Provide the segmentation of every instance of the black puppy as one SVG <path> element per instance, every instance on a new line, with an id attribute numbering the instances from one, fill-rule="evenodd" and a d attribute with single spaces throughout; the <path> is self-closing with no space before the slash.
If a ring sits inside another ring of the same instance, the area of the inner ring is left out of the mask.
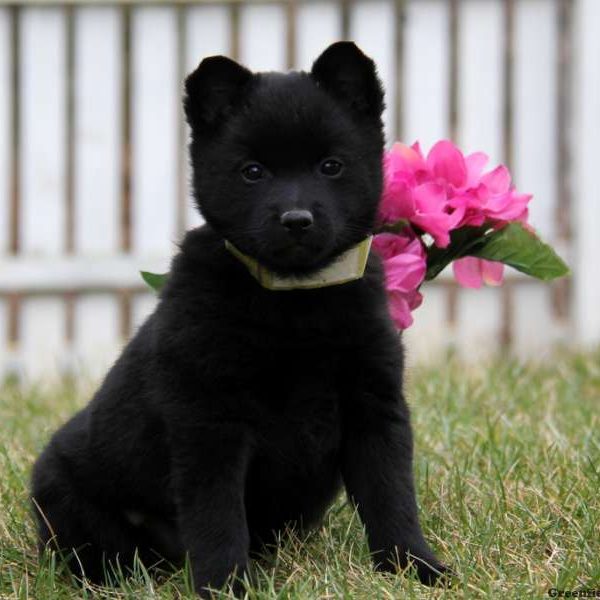
<path id="1" fill-rule="evenodd" d="M 321 280 L 318 289 L 267 290 L 254 276 L 266 273 L 292 287 L 306 287 L 342 254 L 351 255 L 371 233 L 382 188 L 382 128 L 383 92 L 373 63 L 351 42 L 333 44 L 317 59 L 310 73 L 255 74 L 225 57 L 206 58 L 186 82 L 185 110 L 192 132 L 191 157 L 196 202 L 208 224 L 186 234 L 156 309 L 125 349 L 89 405 L 58 430 L 34 467 L 33 490 L 42 548 L 50 542 L 66 553 L 72 571 L 102 582 L 107 566 L 132 564 L 135 551 L 148 566 L 160 556 L 176 562 L 189 555 L 196 589 L 203 595 L 206 586 L 221 587 L 232 572 L 242 575 L 253 550 L 258 548 L 288 524 L 309 527 L 318 521 L 343 485 L 358 507 L 377 568 L 388 572 L 412 562 L 421 581 L 431 585 L 444 570 L 425 542 L 418 521 L 412 470 L 412 439 L 408 410 L 402 394 L 402 348 L 388 314 L 379 259 L 370 255 L 364 276 L 349 282 Z"/>

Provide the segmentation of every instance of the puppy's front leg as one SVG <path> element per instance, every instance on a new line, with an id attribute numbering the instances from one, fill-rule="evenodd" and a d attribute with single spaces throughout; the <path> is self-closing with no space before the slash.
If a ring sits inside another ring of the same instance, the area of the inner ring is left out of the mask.
<path id="1" fill-rule="evenodd" d="M 190 559 L 195 590 L 202 596 L 211 596 L 206 587 L 221 588 L 233 573 L 238 578 L 243 575 L 248 562 L 249 536 L 244 503 L 244 487 L 249 455 L 248 433 L 243 426 L 219 423 L 214 425 L 182 425 L 173 442 L 173 469 L 174 489 L 178 514 L 178 525 L 182 541 Z M 242 587 L 238 580 L 232 585 L 238 594 Z"/>
<path id="2" fill-rule="evenodd" d="M 391 344 L 387 353 L 376 352 L 368 353 L 355 367 L 345 415 L 342 460 L 342 472 L 348 495 L 356 505 L 367 534 L 375 565 L 380 570 L 393 571 L 398 563 L 402 569 L 412 561 L 420 580 L 429 586 L 435 582 L 446 569 L 436 558 L 423 537 L 418 518 L 412 467 L 413 443 L 408 410 L 401 391 L 401 357 Z"/>

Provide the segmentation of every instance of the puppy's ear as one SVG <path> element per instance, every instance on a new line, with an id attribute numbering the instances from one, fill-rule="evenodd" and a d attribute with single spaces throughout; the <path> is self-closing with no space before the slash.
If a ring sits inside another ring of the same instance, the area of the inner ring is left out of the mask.
<path id="1" fill-rule="evenodd" d="M 318 85 L 356 112 L 374 117 L 380 117 L 384 107 L 382 86 L 377 74 L 375 63 L 368 57 L 352 42 L 337 42 L 328 47 L 313 64 L 311 74 Z"/>
<path id="2" fill-rule="evenodd" d="M 225 56 L 213 56 L 204 59 L 193 73 L 188 76 L 185 81 L 185 87 L 184 108 L 187 120 L 193 130 L 212 129 L 216 127 L 226 119 L 239 97 L 242 90 L 252 77 L 252 72 Z"/>

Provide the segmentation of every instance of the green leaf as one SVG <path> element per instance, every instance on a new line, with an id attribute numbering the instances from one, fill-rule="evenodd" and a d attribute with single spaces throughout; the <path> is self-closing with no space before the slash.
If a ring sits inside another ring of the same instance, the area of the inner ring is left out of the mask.
<path id="1" fill-rule="evenodd" d="M 505 227 L 486 236 L 473 250 L 468 252 L 469 255 L 504 263 L 526 274 L 544 281 L 548 281 L 569 274 L 570 270 L 566 264 L 551 247 L 534 234 L 528 231 L 520 223 L 511 223 Z"/>
<path id="2" fill-rule="evenodd" d="M 140 271 L 141 276 L 147 285 L 156 292 L 159 292 L 165 284 L 168 277 L 168 273 L 163 274 L 159 274 L 145 271 Z"/>
<path id="3" fill-rule="evenodd" d="M 472 249 L 482 242 L 485 238 L 485 233 L 490 230 L 488 226 L 480 227 L 464 227 L 450 232 L 450 243 L 446 248 L 442 248 L 432 245 L 427 248 L 427 270 L 425 278 L 427 281 L 433 279 L 445 268 L 453 261 L 469 254 Z"/>

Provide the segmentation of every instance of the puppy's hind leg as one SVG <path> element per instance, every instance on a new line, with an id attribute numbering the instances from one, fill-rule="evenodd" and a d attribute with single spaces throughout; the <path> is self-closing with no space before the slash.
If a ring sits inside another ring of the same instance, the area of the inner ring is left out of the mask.
<path id="1" fill-rule="evenodd" d="M 149 566 L 158 561 L 157 555 L 150 550 L 141 530 L 129 522 L 124 513 L 98 503 L 72 482 L 50 447 L 42 455 L 34 467 L 32 494 L 32 501 L 38 526 L 40 553 L 47 549 L 58 551 L 74 575 L 97 584 L 109 583 L 118 564 L 125 573 L 133 566 L 136 552 L 144 565 Z"/>

